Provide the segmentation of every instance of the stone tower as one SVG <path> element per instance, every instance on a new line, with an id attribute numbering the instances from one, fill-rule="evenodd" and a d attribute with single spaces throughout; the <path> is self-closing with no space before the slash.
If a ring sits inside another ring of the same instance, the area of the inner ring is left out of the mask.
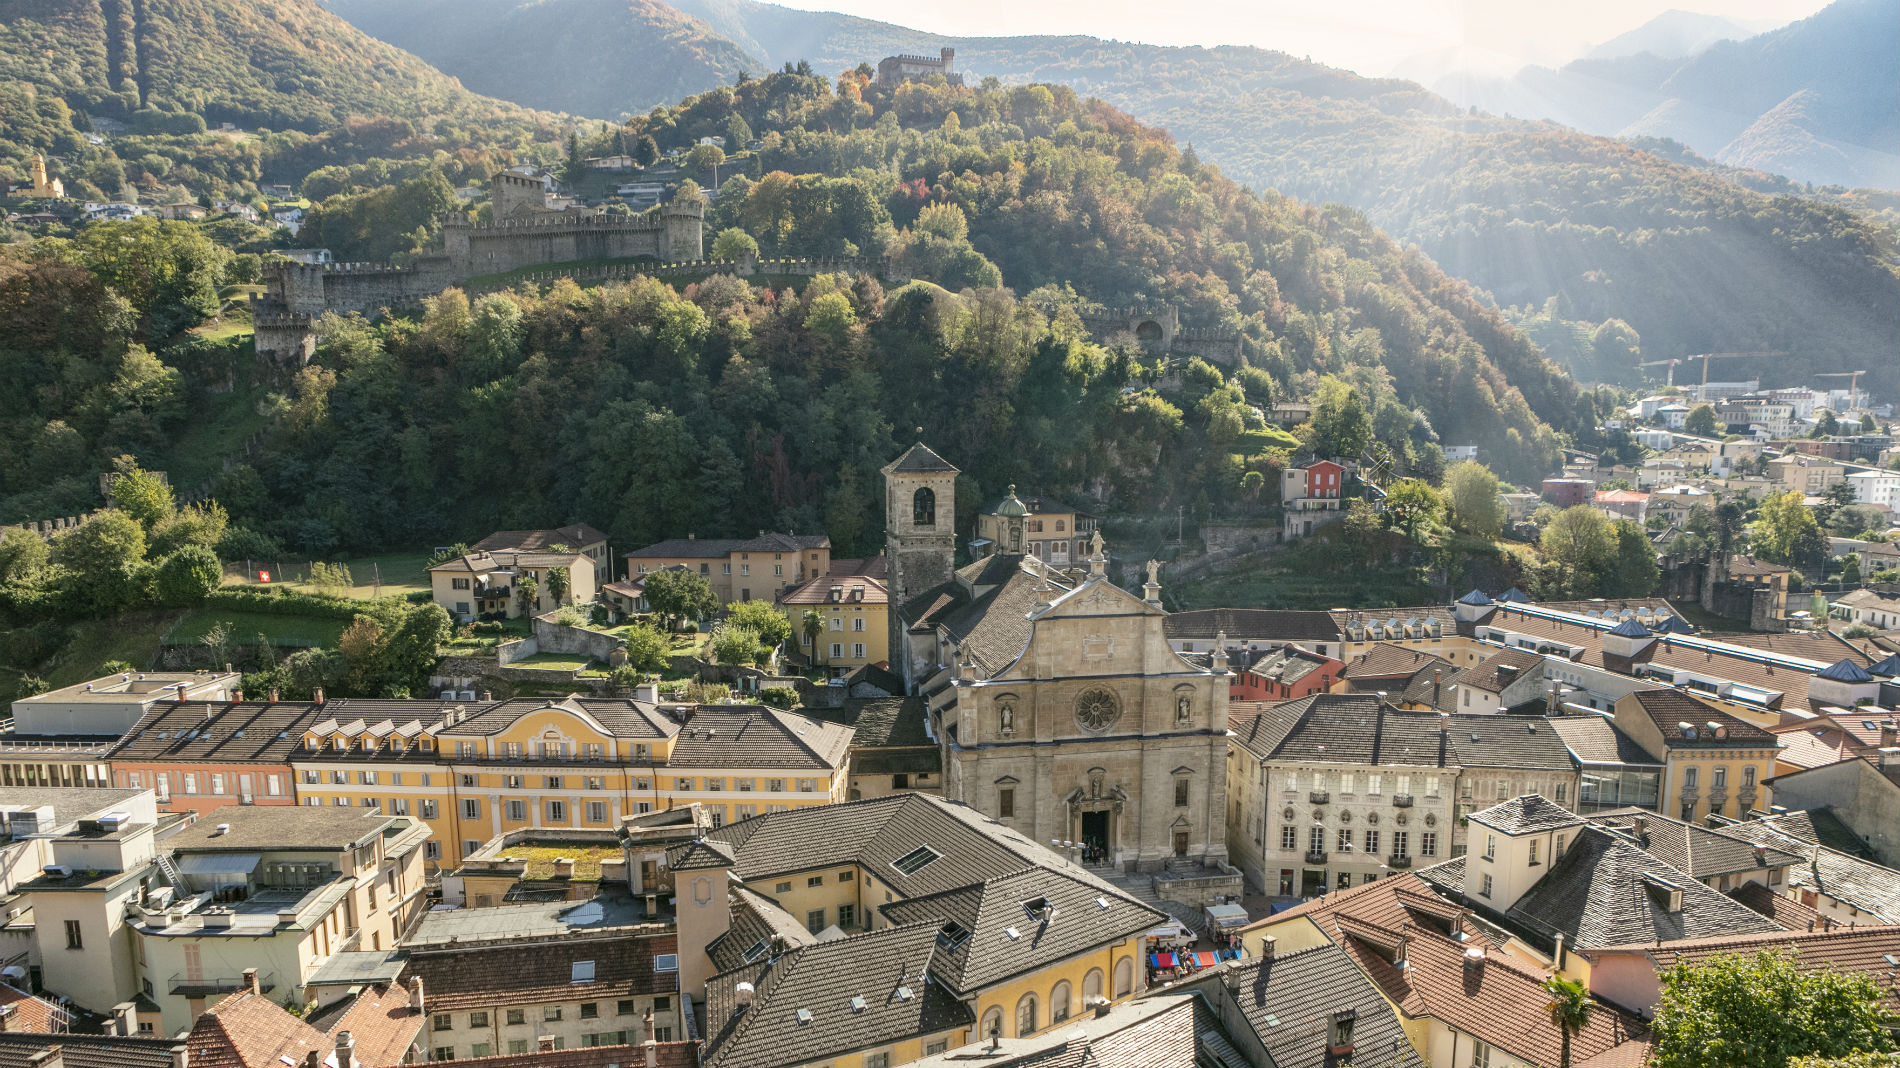
<path id="1" fill-rule="evenodd" d="M 920 441 L 882 470 L 887 490 L 887 586 L 889 594 L 889 647 L 893 670 L 902 673 L 905 626 L 901 610 L 904 603 L 919 594 L 950 579 L 954 570 L 955 534 L 955 480 L 960 471 Z"/>

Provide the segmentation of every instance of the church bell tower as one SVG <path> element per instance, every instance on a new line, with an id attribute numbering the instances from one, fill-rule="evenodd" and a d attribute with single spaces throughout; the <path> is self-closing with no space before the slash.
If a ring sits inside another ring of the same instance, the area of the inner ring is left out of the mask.
<path id="1" fill-rule="evenodd" d="M 887 587 L 889 594 L 889 655 L 892 669 L 910 682 L 906 629 L 900 610 L 907 600 L 950 579 L 954 569 L 955 537 L 955 480 L 960 471 L 920 441 L 881 471 L 886 481 L 887 561 Z"/>

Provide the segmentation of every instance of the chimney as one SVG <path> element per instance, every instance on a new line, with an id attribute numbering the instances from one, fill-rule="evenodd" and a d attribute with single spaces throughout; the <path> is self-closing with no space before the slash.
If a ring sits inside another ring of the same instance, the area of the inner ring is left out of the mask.
<path id="1" fill-rule="evenodd" d="M 1759 845 L 1754 845 L 1752 849 L 1754 860 L 1757 866 L 1765 866 L 1766 862 L 1766 850 L 1765 846 Z"/>
<path id="2" fill-rule="evenodd" d="M 480 695 L 480 700 L 483 702 L 492 702 L 494 698 L 493 697 L 492 692 L 484 690 Z"/>
<path id="3" fill-rule="evenodd" d="M 1275 960 L 1277 941 L 1277 936 L 1267 935 L 1262 938 L 1259 948 L 1259 954 L 1263 960 Z"/>
<path id="4" fill-rule="evenodd" d="M 425 1014 L 424 982 L 422 976 L 414 976 L 409 980 L 410 1000 L 413 1012 L 419 1016 Z"/>
<path id="5" fill-rule="evenodd" d="M 1555 970 L 1561 971 L 1566 960 L 1565 951 L 1565 935 L 1561 932 L 1556 932 L 1554 939 L 1554 946 L 1552 958 L 1553 966 Z"/>
<path id="6" fill-rule="evenodd" d="M 352 1031 L 344 1030 L 336 1034 L 334 1053 L 336 1068 L 352 1068 L 353 1063 L 354 1041 Z"/>
<path id="7" fill-rule="evenodd" d="M 1442 669 L 1434 669 L 1432 683 L 1432 700 L 1431 704 L 1435 707 L 1438 706 L 1441 698 L 1442 680 Z"/>
<path id="8" fill-rule="evenodd" d="M 656 682 L 646 681 L 634 686 L 633 697 L 635 701 L 650 703 L 657 703 L 659 699 L 658 686 Z"/>
<path id="9" fill-rule="evenodd" d="M 1486 957 L 1485 950 L 1479 946 L 1473 946 L 1466 950 L 1463 957 L 1463 967 L 1465 974 L 1469 976 L 1480 973 L 1484 965 Z"/>
<path id="10" fill-rule="evenodd" d="M 241 689 L 234 689 L 232 692 L 232 700 L 237 703 L 242 703 L 244 700 L 244 691 Z"/>
<path id="11" fill-rule="evenodd" d="M 323 1063 L 321 1051 L 313 1049 L 306 1052 L 303 1062 L 304 1068 L 323 1068 Z"/>
<path id="12" fill-rule="evenodd" d="M 258 968 L 253 967 L 244 969 L 241 973 L 244 989 L 253 995 L 261 994 Z"/>
<path id="13" fill-rule="evenodd" d="M 553 860 L 553 874 L 555 878 L 572 878 L 574 871 L 574 859 L 569 857 L 560 857 Z"/>
<path id="14" fill-rule="evenodd" d="M 274 687 L 269 690 L 268 698 L 269 703 L 276 704 L 279 699 L 279 691 Z"/>
<path id="15" fill-rule="evenodd" d="M 171 1068 L 189 1068 L 189 1051 L 188 1046 L 180 1044 L 171 1048 Z"/>
<path id="16" fill-rule="evenodd" d="M 52 1046 L 35 1053 L 28 1057 L 26 1063 L 29 1068 L 64 1068 L 62 1051 L 59 1046 Z"/>
<path id="17" fill-rule="evenodd" d="M 178 703 L 184 703 L 187 699 L 188 684 L 184 683 L 176 683 L 175 688 L 177 695 L 176 699 Z"/>
<path id="18" fill-rule="evenodd" d="M 1893 747 L 1900 744 L 1900 729 L 1893 720 L 1883 720 L 1880 724 L 1880 747 Z"/>
<path id="19" fill-rule="evenodd" d="M 1647 820 L 1646 816 L 1640 814 L 1631 816 L 1630 826 L 1635 835 L 1640 838 L 1646 835 L 1647 831 Z"/>
<path id="20" fill-rule="evenodd" d="M 644 1062 L 645 1068 L 657 1068 L 657 1045 L 654 1039 L 648 1038 L 643 1043 Z"/>
<path id="21" fill-rule="evenodd" d="M 325 702 L 325 697 L 323 687 L 313 687 L 313 702 L 320 705 Z"/>
<path id="22" fill-rule="evenodd" d="M 117 1023 L 116 1033 L 123 1037 L 134 1037 L 137 1033 L 137 1007 L 135 1002 L 126 1001 L 115 1005 L 111 1011 L 111 1019 Z"/>
<path id="23" fill-rule="evenodd" d="M 14 1019 L 15 1011 L 13 1004 L 0 1004 L 0 1033 L 15 1031 L 18 1028 Z"/>

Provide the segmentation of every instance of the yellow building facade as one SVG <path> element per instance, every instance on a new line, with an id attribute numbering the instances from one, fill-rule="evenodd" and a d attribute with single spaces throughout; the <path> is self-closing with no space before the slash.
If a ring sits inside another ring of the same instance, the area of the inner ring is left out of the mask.
<path id="1" fill-rule="evenodd" d="M 838 561 L 842 565 L 857 565 L 830 573 L 785 592 L 775 604 L 791 625 L 792 641 L 811 665 L 826 669 L 831 675 L 844 675 L 864 665 L 888 663 L 889 593 L 881 578 L 881 557 L 870 561 Z M 806 618 L 815 612 L 821 623 L 815 636 L 807 630 Z"/>

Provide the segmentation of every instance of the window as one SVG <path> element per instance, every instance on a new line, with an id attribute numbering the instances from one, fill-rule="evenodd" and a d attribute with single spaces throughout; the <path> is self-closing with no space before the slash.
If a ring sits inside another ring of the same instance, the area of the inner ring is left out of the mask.
<path id="1" fill-rule="evenodd" d="M 1567 783 L 1559 782 L 1555 784 L 1554 793 L 1554 800 L 1559 803 L 1566 803 L 1567 799 Z"/>
<path id="2" fill-rule="evenodd" d="M 544 1021 L 558 1021 L 563 1019 L 563 1006 L 549 1006 L 544 1008 L 543 1013 L 543 1017 Z"/>
<path id="3" fill-rule="evenodd" d="M 1010 819 L 1015 817 L 1014 788 L 1000 788 L 998 794 L 998 810 L 999 818 Z"/>
<path id="4" fill-rule="evenodd" d="M 1325 832 L 1323 827 L 1315 826 L 1310 829 L 1309 838 L 1309 851 L 1316 853 L 1325 853 Z"/>
<path id="5" fill-rule="evenodd" d="M 1537 865 L 1540 863 L 1539 856 L 1538 842 L 1535 838 L 1528 842 L 1528 865 Z"/>
<path id="6" fill-rule="evenodd" d="M 546 814 L 547 822 L 554 824 L 564 824 L 567 820 L 566 805 L 565 801 L 551 800 L 546 802 Z"/>
<path id="7" fill-rule="evenodd" d="M 183 776 L 183 792 L 188 795 L 196 795 L 198 792 L 197 781 L 197 775 L 193 773 L 185 773 Z"/>
<path id="8" fill-rule="evenodd" d="M 1420 855 L 1427 857 L 1437 857 L 1437 832 L 1421 832 L 1420 839 Z"/>
<path id="9" fill-rule="evenodd" d="M 1053 1025 L 1067 1020 L 1071 1015 L 1072 987 L 1067 981 L 1057 982 L 1050 995 L 1050 1023 Z"/>
<path id="10" fill-rule="evenodd" d="M 1342 871 L 1337 874 L 1337 889 L 1348 889 L 1351 885 L 1351 873 Z M 1366 877 L 1367 881 L 1371 880 L 1373 876 L 1369 874 Z"/>
<path id="11" fill-rule="evenodd" d="M 347 785 L 348 781 L 348 771 L 338 770 L 331 771 L 331 783 L 339 785 Z M 188 786 L 193 777 L 187 776 Z M 188 792 L 196 792 L 189 790 L 188 788 Z"/>
<path id="12" fill-rule="evenodd" d="M 510 1039 L 508 1043 L 508 1050 L 511 1055 L 527 1054 L 529 1051 L 528 1047 L 529 1043 L 527 1039 Z"/>
<path id="13" fill-rule="evenodd" d="M 599 1016 L 599 1005 L 595 1002 L 585 1002 L 580 1005 L 579 1017 L 582 1019 L 597 1019 Z"/>
<path id="14" fill-rule="evenodd" d="M 806 925 L 809 932 L 815 935 L 825 930 L 826 909 L 819 908 L 807 911 Z"/>
<path id="15" fill-rule="evenodd" d="M 79 920 L 66 920 L 64 924 L 67 948 L 71 950 L 80 950 L 84 948 L 81 924 Z"/>
<path id="16" fill-rule="evenodd" d="M 916 848 L 892 862 L 892 866 L 906 876 L 912 876 L 936 860 L 941 858 L 941 854 L 929 846 L 925 845 Z"/>
<path id="17" fill-rule="evenodd" d="M 819 887 L 823 886 L 825 881 L 822 875 L 816 876 L 808 877 L 807 883 L 808 887 Z"/>
<path id="18" fill-rule="evenodd" d="M 865 647 L 864 643 L 852 643 L 852 657 L 861 659 L 865 657 Z"/>
<path id="19" fill-rule="evenodd" d="M 605 823 L 607 819 L 607 803 L 602 801 L 588 801 L 586 805 L 587 821 L 593 823 Z"/>
<path id="20" fill-rule="evenodd" d="M 1756 785 L 1756 767 L 1752 765 L 1747 765 L 1742 770 L 1742 789 L 1745 791 L 1751 791 L 1755 789 Z"/>
<path id="21" fill-rule="evenodd" d="M 1090 970 L 1084 978 L 1082 995 L 1085 1007 L 1095 998 L 1102 996 L 1105 976 L 1100 968 Z"/>
<path id="22" fill-rule="evenodd" d="M 704 787 L 707 792 L 720 792 L 724 790 L 725 781 L 723 777 L 707 777 L 704 781 Z"/>
<path id="23" fill-rule="evenodd" d="M 811 793 L 816 791 L 816 779 L 802 778 L 797 781 L 797 788 L 799 792 Z"/>
<path id="24" fill-rule="evenodd" d="M 479 799 L 464 799 L 462 805 L 463 819 L 478 820 L 481 816 L 481 804 Z"/>
<path id="25" fill-rule="evenodd" d="M 1190 780 L 1186 777 L 1176 777 L 1174 785 L 1174 806 L 1184 808 L 1189 806 L 1190 790 Z"/>
<path id="26" fill-rule="evenodd" d="M 332 799 L 334 807 L 348 807 L 353 803 L 350 797 L 338 796 Z"/>
<path id="27" fill-rule="evenodd" d="M 319 772 L 315 770 L 307 769 L 301 772 L 301 781 L 306 785 L 316 785 L 321 783 L 321 776 Z"/>
<path id="28" fill-rule="evenodd" d="M 455 1053 L 455 1047 L 451 1045 L 435 1047 L 432 1059 L 439 1060 L 450 1060 L 454 1059 Z"/>
<path id="29" fill-rule="evenodd" d="M 486 1057 L 492 1055 L 492 1044 L 485 1042 L 472 1043 L 471 1050 L 471 1056 L 477 1058 Z"/>
<path id="30" fill-rule="evenodd" d="M 1398 858 L 1409 858 L 1409 832 L 1396 830 L 1393 834 L 1393 855 Z"/>
<path id="31" fill-rule="evenodd" d="M 775 893 L 787 893 L 791 891 L 792 885 L 790 881 L 781 881 L 775 884 Z"/>
<path id="32" fill-rule="evenodd" d="M 1382 774 L 1375 772 L 1368 775 L 1368 785 L 1367 792 L 1371 795 L 1380 795 L 1382 792 Z"/>
<path id="33" fill-rule="evenodd" d="M 441 845 L 440 841 L 430 840 L 425 842 L 425 860 L 439 860 L 441 856 Z"/>
<path id="34" fill-rule="evenodd" d="M 866 622 L 864 618 L 860 616 L 852 619 L 852 630 L 855 632 L 862 632 L 866 630 Z"/>
<path id="35" fill-rule="evenodd" d="M 1493 877 L 1489 874 L 1484 874 L 1482 878 L 1480 892 L 1481 896 L 1489 897 L 1492 896 L 1493 886 Z"/>
<path id="36" fill-rule="evenodd" d="M 509 1025 L 524 1025 L 526 1022 L 525 1009 L 508 1009 L 506 1015 L 506 1023 Z"/>
<path id="37" fill-rule="evenodd" d="M 1297 849 L 1297 828 L 1291 824 L 1287 824 L 1282 827 L 1281 834 L 1281 849 L 1289 851 Z"/>
<path id="38" fill-rule="evenodd" d="M 838 658 L 843 656 L 843 647 L 842 643 L 834 643 L 830 643 L 830 657 Z"/>
<path id="39" fill-rule="evenodd" d="M 637 1012 L 636 1003 L 633 999 L 621 999 L 617 1001 L 616 1011 L 617 1015 L 630 1015 Z"/>
<path id="40" fill-rule="evenodd" d="M 1684 787 L 1685 791 L 1692 791 L 1698 788 L 1699 769 L 1694 767 L 1690 767 L 1685 770 L 1684 777 Z"/>
<path id="41" fill-rule="evenodd" d="M 1037 1030 L 1038 1004 L 1034 993 L 1026 994 L 1018 1001 L 1016 1011 L 1016 1032 L 1019 1037 L 1031 1035 Z"/>
<path id="42" fill-rule="evenodd" d="M 451 1014 L 443 1013 L 433 1014 L 432 1029 L 436 1031 L 448 1031 L 453 1029 L 453 1023 Z"/>
<path id="43" fill-rule="evenodd" d="M 847 929 L 855 925 L 855 904 L 846 903 L 839 906 L 838 915 L 838 926 Z"/>
<path id="44" fill-rule="evenodd" d="M 1433 775 L 1425 777 L 1425 792 L 1427 797 L 1438 797 L 1440 793 L 1440 787 L 1441 781 L 1440 776 Z"/>
<path id="45" fill-rule="evenodd" d="M 1000 1037 L 1002 1033 L 1002 1008 L 994 1007 L 984 1014 L 983 1021 L 980 1028 L 980 1034 L 982 1038 Z"/>
<path id="46" fill-rule="evenodd" d="M 1727 784 L 1727 768 L 1723 766 L 1717 766 L 1712 770 L 1711 791 L 1725 791 Z"/>
<path id="47" fill-rule="evenodd" d="M 420 818 L 430 820 L 438 819 L 438 813 L 437 802 L 433 800 L 423 800 L 420 806 Z"/>
<path id="48" fill-rule="evenodd" d="M 591 960 L 573 961 L 570 966 L 570 983 L 594 982 L 596 971 L 596 962 Z"/>
<path id="49" fill-rule="evenodd" d="M 917 489 L 913 495 L 913 524 L 922 527 L 935 527 L 935 498 L 934 491 L 927 487 Z"/>
<path id="50" fill-rule="evenodd" d="M 400 816 L 409 816 L 409 803 L 407 799 L 391 798 L 388 804 L 388 810 L 391 815 Z"/>
<path id="51" fill-rule="evenodd" d="M 1509 783 L 1505 780 L 1498 780 L 1496 787 L 1496 801 L 1503 802 L 1509 799 Z"/>
<path id="52" fill-rule="evenodd" d="M 527 820 L 526 809 L 526 802 L 521 800 L 508 800 L 506 804 L 506 820 L 520 822 Z"/>
<path id="53" fill-rule="evenodd" d="M 1353 831 L 1349 828 L 1340 828 L 1337 833 L 1337 849 L 1341 852 L 1352 852 L 1353 838 Z"/>
<path id="54" fill-rule="evenodd" d="M 1116 998 L 1122 998 L 1133 994 L 1135 989 L 1135 964 L 1132 956 L 1122 958 L 1116 962 L 1114 989 Z"/>
<path id="55" fill-rule="evenodd" d="M 1487 840 L 1484 858 L 1490 860 L 1495 858 L 1497 843 L 1497 839 L 1495 834 L 1487 834 Z"/>

